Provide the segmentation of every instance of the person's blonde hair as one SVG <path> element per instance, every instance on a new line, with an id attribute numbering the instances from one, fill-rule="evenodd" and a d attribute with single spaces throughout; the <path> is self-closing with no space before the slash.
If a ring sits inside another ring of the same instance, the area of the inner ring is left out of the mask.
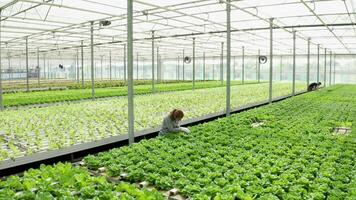
<path id="1" fill-rule="evenodd" d="M 169 113 L 171 114 L 169 115 L 172 120 L 181 120 L 184 116 L 184 115 L 183 111 L 178 109 L 175 109 Z"/>

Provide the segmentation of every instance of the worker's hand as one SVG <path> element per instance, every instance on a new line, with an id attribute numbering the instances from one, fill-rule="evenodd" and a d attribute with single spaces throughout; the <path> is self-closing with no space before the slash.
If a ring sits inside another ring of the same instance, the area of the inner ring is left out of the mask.
<path id="1" fill-rule="evenodd" d="M 188 133 L 186 134 L 190 133 L 190 130 L 189 129 L 184 127 L 180 127 L 180 130 L 183 132 Z"/>

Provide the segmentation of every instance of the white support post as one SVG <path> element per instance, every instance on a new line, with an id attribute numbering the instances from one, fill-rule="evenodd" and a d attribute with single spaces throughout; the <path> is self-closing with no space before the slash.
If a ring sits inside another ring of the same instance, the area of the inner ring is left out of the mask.
<path id="1" fill-rule="evenodd" d="M 336 83 L 336 54 L 334 54 L 333 65 L 333 79 L 334 77 L 333 82 L 334 86 Z"/>
<path id="2" fill-rule="evenodd" d="M 179 75 L 179 59 L 177 59 L 176 68 L 176 76 L 175 77 L 176 81 L 180 79 L 178 79 Z"/>
<path id="3" fill-rule="evenodd" d="M 260 50 L 258 50 L 258 56 L 257 60 L 258 64 L 257 66 L 258 68 L 258 72 L 257 73 L 258 75 L 257 80 L 258 78 L 258 83 L 260 83 L 261 77 L 260 65 L 261 66 L 259 59 L 260 55 Z"/>
<path id="4" fill-rule="evenodd" d="M 26 43 L 26 91 L 29 92 L 29 65 L 28 50 L 28 38 L 27 36 L 25 37 Z"/>
<path id="5" fill-rule="evenodd" d="M 295 89 L 296 73 L 296 31 L 293 31 L 293 81 L 292 86 L 293 86 L 292 90 L 292 94 L 294 97 L 296 92 L 295 91 L 296 87 Z"/>
<path id="6" fill-rule="evenodd" d="M 196 71 L 195 66 L 195 39 L 193 36 L 193 53 L 192 51 L 193 55 L 193 75 L 192 79 L 193 85 L 193 90 L 195 90 L 195 69 Z"/>
<path id="7" fill-rule="evenodd" d="M 159 47 L 157 47 L 156 50 L 157 52 L 156 53 L 157 67 L 156 72 L 157 70 L 156 74 L 157 72 L 157 82 L 160 83 L 160 77 L 161 79 L 160 72 L 160 66 L 159 51 Z"/>
<path id="8" fill-rule="evenodd" d="M 127 57 L 126 59 L 127 51 L 126 53 L 127 47 L 126 49 L 126 44 L 124 44 L 124 80 L 126 83 L 127 79 Z"/>
<path id="9" fill-rule="evenodd" d="M 154 37 L 154 31 L 152 31 L 152 47 L 151 51 L 153 52 L 151 52 L 152 56 L 152 61 L 151 59 L 152 63 L 151 69 L 152 71 L 151 70 L 152 74 L 152 93 L 156 92 L 155 91 L 155 52 Z"/>
<path id="10" fill-rule="evenodd" d="M 140 79 L 139 78 L 139 55 L 137 51 L 136 53 L 136 80 Z"/>
<path id="11" fill-rule="evenodd" d="M 9 74 L 10 72 L 9 77 L 9 81 L 11 84 L 11 80 L 13 79 L 13 70 L 11 66 L 11 56 L 9 52 L 8 55 L 8 64 Z M 1 18 L 0 20 L 1 22 Z"/>
<path id="12" fill-rule="evenodd" d="M 103 80 L 103 55 L 101 55 L 101 80 Z"/>
<path id="13" fill-rule="evenodd" d="M 185 81 L 185 60 L 184 62 L 185 56 L 185 51 L 183 48 L 183 60 L 182 58 L 183 62 L 183 65 L 182 66 L 183 70 L 182 74 L 183 82 Z"/>
<path id="14" fill-rule="evenodd" d="M 206 79 L 206 65 L 205 60 L 206 62 L 205 52 L 203 52 L 203 81 L 207 80 Z"/>
<path id="15" fill-rule="evenodd" d="M 39 53 L 39 49 L 37 46 L 37 65 L 36 69 L 37 69 L 38 87 L 40 84 L 40 68 Z"/>
<path id="16" fill-rule="evenodd" d="M 180 59 L 179 54 L 177 60 L 178 66 L 177 75 L 177 79 L 179 82 L 180 78 Z"/>
<path id="17" fill-rule="evenodd" d="M 308 50 L 307 55 L 307 73 L 306 77 L 307 75 L 306 79 L 307 83 L 307 87 L 309 86 L 310 82 L 310 40 L 312 39 L 308 38 L 308 48 L 307 52 Z"/>
<path id="18" fill-rule="evenodd" d="M 78 85 L 79 83 L 79 78 L 80 80 L 79 71 L 79 51 L 77 48 L 76 53 L 76 78 Z"/>
<path id="19" fill-rule="evenodd" d="M 92 20 L 91 25 L 91 45 L 90 43 L 91 49 L 91 88 L 92 98 L 94 101 L 95 97 L 95 93 L 94 86 L 95 88 L 94 81 L 94 23 Z"/>
<path id="20" fill-rule="evenodd" d="M 81 42 L 81 76 L 82 82 L 81 80 L 82 84 L 82 88 L 84 88 L 84 52 L 83 47 L 84 49 L 83 43 L 83 39 Z"/>
<path id="21" fill-rule="evenodd" d="M 320 74 L 319 76 L 320 70 L 320 44 L 318 44 L 317 47 L 317 83 L 319 83 L 319 78 Z"/>
<path id="22" fill-rule="evenodd" d="M 221 45 L 221 53 L 220 68 L 220 77 L 221 85 L 223 85 L 223 80 L 224 82 L 223 78 L 223 74 L 224 62 L 224 42 L 222 42 Z"/>
<path id="23" fill-rule="evenodd" d="M 326 84 L 327 78 L 326 80 L 327 74 L 326 76 L 327 72 L 327 69 L 326 71 L 327 67 L 327 50 L 325 47 L 324 54 L 324 81 L 323 86 L 325 87 L 328 85 Z"/>
<path id="24" fill-rule="evenodd" d="M 215 64 L 213 64 L 213 74 L 212 79 L 214 82 L 215 78 Z"/>
<path id="25" fill-rule="evenodd" d="M 226 78 L 226 116 L 230 116 L 231 110 L 231 4 L 230 6 L 231 0 L 227 0 L 226 4 L 227 24 L 227 66 L 226 73 L 227 71 Z"/>
<path id="26" fill-rule="evenodd" d="M 332 82 L 331 78 L 332 64 L 332 53 L 330 50 L 330 56 L 329 61 L 330 59 L 329 66 L 329 86 L 331 86 L 331 80 Z"/>
<path id="27" fill-rule="evenodd" d="M 112 79 L 112 55 L 110 50 L 109 52 L 109 76 L 110 82 Z"/>
<path id="28" fill-rule="evenodd" d="M 243 45 L 242 50 L 242 75 L 241 80 L 242 78 L 242 84 L 244 84 L 245 80 L 245 48 Z"/>
<path id="29" fill-rule="evenodd" d="M 1 46 L 1 27 L 2 23 L 1 25 L 2 20 L 1 17 L 2 11 L 0 8 L 0 110 L 3 110 L 4 109 L 3 100 L 3 95 L 2 80 L 2 59 L 1 52 L 2 54 L 1 49 L 2 49 Z"/>
<path id="30" fill-rule="evenodd" d="M 46 79 L 46 54 L 43 54 L 43 78 Z"/>
<path id="31" fill-rule="evenodd" d="M 146 71 L 145 68 L 145 59 L 143 56 L 142 61 L 142 80 L 145 80 L 146 75 L 145 77 L 146 74 L 145 71 Z"/>
<path id="32" fill-rule="evenodd" d="M 233 60 L 232 71 L 232 80 L 235 80 L 236 78 L 236 56 L 233 56 Z M 257 76 L 257 70 L 256 72 L 256 78 Z"/>
<path id="33" fill-rule="evenodd" d="M 272 90 L 273 82 L 272 84 L 273 76 L 273 18 L 271 18 L 270 21 L 270 61 L 269 78 L 269 103 L 272 103 L 272 96 L 273 98 Z"/>
<path id="34" fill-rule="evenodd" d="M 283 79 L 283 56 L 280 56 L 280 81 L 284 80 Z"/>
<path id="35" fill-rule="evenodd" d="M 128 127 L 129 143 L 130 145 L 134 143 L 134 98 L 133 77 L 133 0 L 127 0 L 127 35 L 128 55 L 128 119 Z"/>

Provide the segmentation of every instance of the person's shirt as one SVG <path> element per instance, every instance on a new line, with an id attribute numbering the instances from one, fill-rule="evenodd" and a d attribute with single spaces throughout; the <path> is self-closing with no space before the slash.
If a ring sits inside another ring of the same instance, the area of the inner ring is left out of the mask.
<path id="1" fill-rule="evenodd" d="M 317 85 L 317 83 L 311 83 L 308 87 L 308 91 L 312 91 L 316 89 Z"/>
<path id="2" fill-rule="evenodd" d="M 179 132 L 180 130 L 179 122 L 171 119 L 171 118 L 169 115 L 167 116 L 163 119 L 162 127 L 159 133 L 159 135 L 164 135 L 171 132 Z"/>

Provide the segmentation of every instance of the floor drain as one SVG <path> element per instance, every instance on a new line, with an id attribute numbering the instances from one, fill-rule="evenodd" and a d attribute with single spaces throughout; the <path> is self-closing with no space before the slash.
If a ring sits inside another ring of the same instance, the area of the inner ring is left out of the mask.
<path id="1" fill-rule="evenodd" d="M 347 135 L 351 133 L 351 128 L 349 127 L 336 127 L 335 129 L 334 127 L 333 135 Z"/>

